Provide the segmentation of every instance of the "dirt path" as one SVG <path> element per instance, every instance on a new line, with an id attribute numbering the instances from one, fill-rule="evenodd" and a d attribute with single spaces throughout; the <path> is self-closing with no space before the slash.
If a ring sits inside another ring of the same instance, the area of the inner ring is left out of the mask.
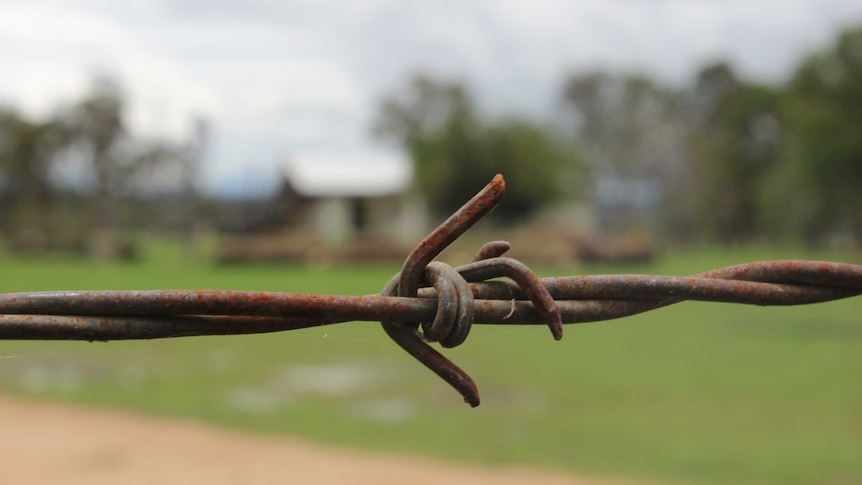
<path id="1" fill-rule="evenodd" d="M 409 456 L 396 456 L 324 448 L 294 439 L 271 438 L 212 428 L 188 422 L 163 420 L 124 412 L 95 410 L 0 397 L 0 483 L 55 484 L 156 484 L 160 485 L 202 483 L 209 484 L 329 483 L 380 484 L 469 484 L 490 483 L 506 485 L 543 483 L 548 484 L 613 485 L 608 482 L 521 468 L 477 467 L 457 465 Z"/>

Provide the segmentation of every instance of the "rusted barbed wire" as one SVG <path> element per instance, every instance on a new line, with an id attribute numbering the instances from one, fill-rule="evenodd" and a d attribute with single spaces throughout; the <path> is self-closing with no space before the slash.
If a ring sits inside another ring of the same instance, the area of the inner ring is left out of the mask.
<path id="1" fill-rule="evenodd" d="M 386 333 L 400 346 L 459 391 L 471 407 L 479 404 L 478 390 L 471 377 L 427 343 L 440 342 L 443 347 L 455 347 L 465 341 L 473 324 L 547 324 L 555 340 L 562 338 L 562 324 L 590 322 L 620 318 L 688 300 L 764 305 L 798 305 L 824 302 L 862 294 L 862 265 L 796 260 L 754 262 L 710 271 L 691 276 L 625 275 L 570 276 L 539 278 L 522 262 L 503 256 L 510 244 L 495 240 L 484 245 L 469 264 L 455 268 L 433 259 L 501 201 L 506 186 L 500 175 L 415 247 L 406 260 L 400 273 L 393 277 L 379 295 L 356 296 L 266 292 L 200 290 L 39 292 L 0 294 L 0 339 L 77 340 L 99 341 L 274 332 L 356 321 L 380 321 Z M 503 276 L 510 279 L 489 281 Z"/>

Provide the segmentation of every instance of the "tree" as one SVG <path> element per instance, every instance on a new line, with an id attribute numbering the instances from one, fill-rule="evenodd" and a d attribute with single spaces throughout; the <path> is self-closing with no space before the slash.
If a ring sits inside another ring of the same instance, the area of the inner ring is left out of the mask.
<path id="1" fill-rule="evenodd" d="M 587 163 L 595 170 L 607 176 L 638 177 L 653 175 L 663 162 L 665 157 L 655 156 L 663 150 L 667 125 L 675 121 L 676 100 L 675 93 L 645 76 L 637 74 L 619 74 L 597 71 L 570 76 L 565 82 L 562 97 L 574 120 L 574 136 L 587 157 Z"/>
<path id="2" fill-rule="evenodd" d="M 592 197 L 598 210 L 599 221 L 605 230 L 627 230 L 637 226 L 669 224 L 655 216 L 652 221 L 644 219 L 653 214 L 669 215 L 685 206 L 677 203 L 679 190 L 688 176 L 685 164 L 685 147 L 677 93 L 641 74 L 618 74 L 600 71 L 574 74 L 564 81 L 562 98 L 572 124 L 571 129 L 579 153 L 582 153 L 595 181 Z"/>
<path id="3" fill-rule="evenodd" d="M 510 222 L 528 216 L 561 194 L 561 173 L 578 168 L 577 160 L 546 129 L 534 123 L 516 118 L 490 123 L 479 117 L 469 94 L 463 85 L 418 74 L 408 84 L 405 91 L 382 100 L 374 125 L 375 134 L 397 142 L 409 153 L 414 163 L 416 177 L 415 184 L 434 210 L 442 214 L 447 214 L 457 209 L 498 172 L 508 176 L 507 203 L 500 206 L 494 213 L 495 219 Z"/>
<path id="4" fill-rule="evenodd" d="M 495 171 L 509 175 L 512 182 L 507 190 L 505 215 L 516 220 L 527 217 L 540 208 L 549 204 L 566 195 L 574 196 L 581 192 L 585 185 L 586 172 L 579 162 L 567 148 L 552 135 L 548 129 L 522 119 L 510 118 L 496 122 L 484 131 L 483 150 L 485 159 L 489 168 L 484 175 Z"/>
<path id="5" fill-rule="evenodd" d="M 119 255 L 117 243 L 131 242 L 122 230 L 130 226 L 129 209 L 134 206 L 139 214 L 144 196 L 174 191 L 187 199 L 185 212 L 189 218 L 194 217 L 195 189 L 193 182 L 197 175 L 206 135 L 205 122 L 198 122 L 196 140 L 184 145 L 161 140 L 144 140 L 129 135 L 124 120 L 124 97 L 119 85 L 110 78 L 100 77 L 95 79 L 85 98 L 41 121 L 28 120 L 11 109 L 0 109 L 0 196 L 8 210 L 1 214 L 7 222 L 11 221 L 16 245 L 29 251 L 59 249 L 80 251 L 89 246 L 111 246 L 101 256 Z M 58 177 L 65 169 L 76 174 L 71 185 Z M 89 202 L 89 211 L 80 209 Z M 113 242 L 106 245 L 105 238 Z"/>
<path id="6" fill-rule="evenodd" d="M 92 226 L 97 227 L 104 227 L 110 224 L 111 214 L 113 205 L 112 196 L 117 183 L 122 176 L 123 164 L 119 151 L 121 142 L 126 135 L 126 129 L 123 117 L 124 99 L 119 85 L 113 80 L 107 77 L 96 77 L 93 82 L 87 95 L 68 113 L 68 122 L 81 155 L 89 162 L 95 185 L 92 200 Z"/>
<path id="7" fill-rule="evenodd" d="M 727 63 L 718 63 L 701 69 L 692 92 L 692 125 L 696 128 L 690 135 L 695 166 L 697 194 L 693 205 L 697 208 L 700 221 L 709 234 L 726 243 L 749 241 L 759 234 L 763 220 L 761 208 L 761 193 L 768 176 L 779 161 L 782 141 L 779 111 L 780 92 L 776 89 L 739 80 Z"/>
<path id="8" fill-rule="evenodd" d="M 93 181 L 91 196 L 91 227 L 95 229 L 113 227 L 119 224 L 117 213 L 118 201 L 137 192 L 153 191 L 153 187 L 146 187 L 160 181 L 154 175 L 159 169 L 174 174 L 173 179 L 177 179 L 175 190 L 191 189 L 190 179 L 196 175 L 199 154 L 193 152 L 202 147 L 186 147 L 160 140 L 145 140 L 133 137 L 128 132 L 124 118 L 125 100 L 121 87 L 112 79 L 105 77 L 96 77 L 93 82 L 87 95 L 70 109 L 66 116 L 66 122 L 72 135 L 77 154 L 87 162 Z M 202 136 L 204 128 L 199 129 Z"/>
<path id="9" fill-rule="evenodd" d="M 58 156 L 66 147 L 69 136 L 68 132 L 59 120 L 33 121 L 27 120 L 14 111 L 8 109 L 0 111 L 0 163 L 5 191 L 10 199 L 14 223 L 14 232 L 26 232 L 39 239 L 44 239 L 46 230 L 50 225 L 48 214 L 53 192 L 50 180 L 50 171 Z"/>
<path id="10" fill-rule="evenodd" d="M 776 173 L 775 182 L 770 190 L 772 206 L 785 213 L 791 230 L 798 232 L 808 243 L 818 243 L 837 230 L 851 233 L 857 242 L 862 245 L 862 189 L 862 113 L 859 108 L 862 104 L 862 26 L 843 32 L 832 47 L 809 56 L 796 70 L 788 86 L 783 111 L 788 126 L 786 157 L 781 171 Z"/>

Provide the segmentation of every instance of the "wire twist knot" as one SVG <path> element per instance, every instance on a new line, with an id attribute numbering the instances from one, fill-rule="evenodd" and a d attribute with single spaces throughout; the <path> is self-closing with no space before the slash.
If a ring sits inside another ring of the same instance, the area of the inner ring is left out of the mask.
<path id="1" fill-rule="evenodd" d="M 440 342 L 442 346 L 449 348 L 456 347 L 465 341 L 473 323 L 474 307 L 474 301 L 473 294 L 466 280 L 453 268 L 447 264 L 435 261 L 428 264 L 422 275 L 421 283 L 426 286 L 431 286 L 436 290 L 437 302 L 437 310 L 432 322 L 421 322 L 421 335 L 419 331 L 419 325 L 412 325 L 402 322 L 397 323 L 413 330 L 416 335 L 428 342 Z M 397 273 L 387 284 L 380 293 L 385 296 L 404 296 L 398 294 L 401 273 Z M 394 322 L 382 322 L 386 325 L 392 325 Z"/>
<path id="2" fill-rule="evenodd" d="M 426 341 L 440 341 L 444 347 L 454 347 L 464 342 L 471 327 L 474 311 L 474 296 L 468 282 L 476 282 L 503 276 L 509 277 L 524 290 L 537 309 L 548 321 L 554 338 L 558 340 L 562 337 L 562 322 L 560 313 L 551 295 L 527 266 L 513 259 L 500 257 L 510 248 L 509 242 L 493 241 L 482 246 L 470 264 L 454 269 L 443 263 L 431 261 L 441 252 L 480 219 L 490 212 L 504 196 L 505 182 L 499 174 L 487 186 L 415 246 L 407 257 L 401 271 L 384 287 L 383 294 L 405 297 L 417 297 L 421 285 L 432 286 L 437 290 L 437 310 L 433 321 L 415 325 L 394 321 L 381 321 L 384 330 L 397 344 L 460 392 L 467 403 L 474 407 L 479 404 L 478 390 L 473 380 L 461 369 L 427 344 Z"/>

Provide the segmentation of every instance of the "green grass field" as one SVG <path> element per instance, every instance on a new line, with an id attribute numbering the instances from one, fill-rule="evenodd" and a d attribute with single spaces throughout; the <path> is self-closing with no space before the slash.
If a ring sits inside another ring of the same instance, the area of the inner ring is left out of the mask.
<path id="1" fill-rule="evenodd" d="M 444 352 L 473 376 L 482 392 L 482 406 L 471 410 L 454 391 L 391 342 L 376 323 L 348 324 L 279 334 L 105 343 L 65 342 L 0 342 L 0 386 L 8 393 L 186 417 L 260 432 L 300 434 L 321 442 L 375 449 L 425 453 L 458 460 L 491 463 L 517 463 L 660 482 L 798 484 L 862 484 L 862 298 L 805 307 L 769 308 L 703 303 L 686 303 L 612 322 L 567 326 L 564 340 L 555 343 L 543 327 L 475 327 L 466 345 Z M 65 259 L 0 260 L 3 275 L 0 290 L 206 288 L 367 294 L 377 292 L 398 268 L 382 266 L 315 268 L 284 266 L 217 267 L 181 257 L 177 251 L 162 246 L 143 264 L 95 264 Z M 817 254 L 786 250 L 708 251 L 669 253 L 650 265 L 543 269 L 542 274 L 625 272 L 687 274 L 752 260 L 803 257 L 854 262 L 853 255 Z"/>

